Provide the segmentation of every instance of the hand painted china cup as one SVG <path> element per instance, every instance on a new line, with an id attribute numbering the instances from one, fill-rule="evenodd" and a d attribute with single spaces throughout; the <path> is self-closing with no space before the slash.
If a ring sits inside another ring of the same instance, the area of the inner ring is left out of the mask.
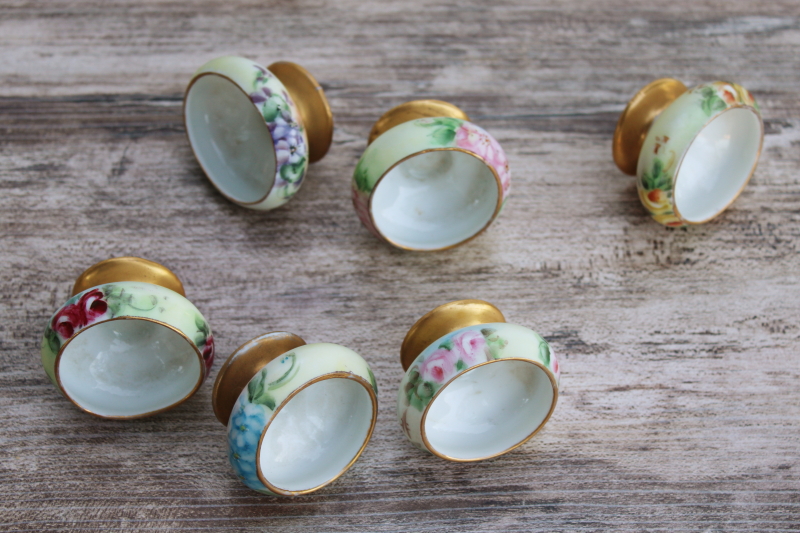
<path id="1" fill-rule="evenodd" d="M 369 136 L 369 144 L 359 161 L 353 175 L 352 184 L 353 205 L 362 223 L 377 237 L 399 248 L 418 251 L 431 251 L 447 249 L 467 242 L 487 228 L 499 213 L 510 192 L 510 175 L 506 155 L 497 141 L 487 132 L 471 122 L 464 112 L 452 104 L 434 100 L 419 100 L 406 103 L 391 109 L 376 122 Z"/>
<path id="2" fill-rule="evenodd" d="M 220 370 L 213 389 L 213 406 L 216 417 L 227 429 L 230 462 L 236 475 L 250 488 L 265 494 L 284 496 L 293 496 L 311 493 L 333 482 L 353 465 L 370 440 L 377 418 L 377 387 L 373 374 L 365 360 L 354 351 L 339 345 L 328 343 L 307 344 L 299 336 L 284 332 L 273 332 L 255 338 L 242 345 L 229 357 Z"/>
<path id="3" fill-rule="evenodd" d="M 259 210 L 269 210 L 283 205 L 297 193 L 304 179 L 309 162 L 315 162 L 325 155 L 331 143 L 333 128 L 332 114 L 322 88 L 309 72 L 299 65 L 288 62 L 277 62 L 266 68 L 244 57 L 226 56 L 209 61 L 198 69 L 186 90 L 183 109 L 186 132 L 194 154 L 207 177 L 223 196 L 244 207 Z"/>
<path id="4" fill-rule="evenodd" d="M 545 340 L 538 334 L 525 327 L 506 323 L 502 313 L 492 305 L 482 300 L 461 300 L 439 306 L 416 322 L 404 339 L 401 350 L 401 362 L 406 372 L 398 390 L 397 413 L 403 432 L 414 445 L 444 459 L 459 462 L 477 461 L 498 456 L 517 448 L 535 435 L 548 421 L 555 407 L 558 396 L 560 372 L 558 361 Z"/>
<path id="5" fill-rule="evenodd" d="M 618 121 L 613 140 L 613 156 L 616 164 L 625 173 L 637 176 L 637 187 L 642 204 L 656 221 L 667 226 L 682 226 L 707 222 L 722 213 L 739 195 L 753 174 L 761 151 L 764 133 L 760 109 L 749 91 L 735 83 L 718 81 L 699 85 L 690 90 L 679 80 L 664 78 L 648 84 L 631 99 Z"/>
<path id="6" fill-rule="evenodd" d="M 194 394 L 209 373 L 214 358 L 214 341 L 208 322 L 191 302 L 185 298 L 183 286 L 177 276 L 167 268 L 151 261 L 133 257 L 119 257 L 97 263 L 80 275 L 74 285 L 71 298 L 54 314 L 45 328 L 41 348 L 42 363 L 49 378 L 61 393 L 81 410 L 102 418 L 115 419 L 130 419 L 150 416 L 178 406 Z"/>

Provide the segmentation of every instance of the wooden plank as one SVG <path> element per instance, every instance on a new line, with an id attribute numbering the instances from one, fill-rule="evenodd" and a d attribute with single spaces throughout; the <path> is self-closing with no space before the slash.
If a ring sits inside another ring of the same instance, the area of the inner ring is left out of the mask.
<path id="1" fill-rule="evenodd" d="M 675 2 L 659 6 L 621 1 L 403 3 L 305 2 L 3 2 L 0 11 L 0 367 L 0 529 L 15 531 L 75 530 L 306 531 L 796 531 L 800 525 L 800 260 L 800 183 L 797 176 L 800 140 L 800 6 L 795 2 Z M 268 330 L 289 330 L 309 340 L 341 343 L 366 356 L 378 378 L 380 411 L 374 438 L 355 467 L 329 488 L 309 497 L 288 500 L 263 497 L 238 483 L 227 464 L 224 431 L 210 412 L 210 383 L 179 409 L 132 423 L 100 421 L 77 412 L 49 384 L 38 362 L 39 335 L 51 313 L 67 298 L 74 277 L 94 261 L 130 253 L 165 263 L 181 276 L 190 298 L 212 322 L 221 360 L 243 341 Z M 394 418 L 399 346 L 407 329 L 422 313 L 443 302 L 466 297 L 489 299 L 512 321 L 534 328 L 550 340 L 563 360 L 563 392 L 551 422 L 539 436 L 514 453 L 481 464 L 457 465 L 423 454 L 406 442 Z M 467 246 L 437 254 L 407 254 L 380 244 L 361 227 L 350 205 L 349 178 L 373 121 L 390 106 L 421 96 L 454 101 L 501 141 L 511 161 L 515 192 L 493 228 Z M 183 88 L 197 65 L 223 53 L 240 53 L 265 62 L 287 58 L 305 64 L 325 85 L 337 120 L 333 147 L 289 206 L 269 213 L 253 213 L 226 202 L 205 180 L 185 141 L 180 108 Z M 760 99 L 768 127 L 757 175 L 731 210 L 712 223 L 689 229 L 664 229 L 644 216 L 632 179 L 616 171 L 610 156 L 610 139 L 619 111 L 640 85 L 665 74 L 694 83 L 721 77 L 742 82 Z"/>

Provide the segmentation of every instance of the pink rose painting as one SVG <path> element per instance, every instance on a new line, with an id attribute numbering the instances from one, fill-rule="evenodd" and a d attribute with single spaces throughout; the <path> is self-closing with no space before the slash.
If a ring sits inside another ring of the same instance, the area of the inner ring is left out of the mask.
<path id="1" fill-rule="evenodd" d="M 499 354 L 507 344 L 507 340 L 503 339 L 491 328 L 463 330 L 443 339 L 437 348 L 415 364 L 409 373 L 409 377 L 404 387 L 404 391 L 409 401 L 409 405 L 421 410 L 427 405 L 442 386 L 459 373 L 475 365 L 500 357 Z"/>
<path id="2" fill-rule="evenodd" d="M 507 157 L 498 142 L 484 130 L 473 124 L 465 122 L 456 130 L 455 138 L 456 146 L 473 152 L 478 155 L 494 168 L 498 175 L 503 189 L 503 197 L 507 196 L 510 189 L 510 174 Z"/>
<path id="3" fill-rule="evenodd" d="M 453 345 L 453 352 L 457 354 L 459 359 L 468 367 L 472 366 L 478 363 L 487 361 L 487 343 L 483 334 L 479 331 L 472 330 L 460 333 L 453 337 L 452 341 Z"/>
<path id="4" fill-rule="evenodd" d="M 437 384 L 441 384 L 455 372 L 458 359 L 458 354 L 453 351 L 443 348 L 439 348 L 430 355 L 420 366 L 419 372 L 420 376 L 423 381 L 429 381 Z"/>

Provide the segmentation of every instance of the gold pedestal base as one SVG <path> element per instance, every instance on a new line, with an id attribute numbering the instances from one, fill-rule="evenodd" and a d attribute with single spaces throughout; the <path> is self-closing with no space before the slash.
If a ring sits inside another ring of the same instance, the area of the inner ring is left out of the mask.
<path id="1" fill-rule="evenodd" d="M 185 297 L 184 288 L 179 278 L 170 270 L 162 265 L 145 259 L 134 257 L 119 257 L 102 261 L 88 268 L 77 278 L 72 290 L 73 296 L 89 288 L 113 282 L 134 281 L 150 283 L 170 289 Z"/>
<path id="2" fill-rule="evenodd" d="M 636 93 L 620 116 L 614 133 L 612 150 L 615 163 L 625 174 L 636 175 L 638 161 L 642 146 L 648 131 L 653 121 L 677 98 L 687 90 L 686 86 L 678 80 L 667 78 L 663 78 L 652 82 Z"/>

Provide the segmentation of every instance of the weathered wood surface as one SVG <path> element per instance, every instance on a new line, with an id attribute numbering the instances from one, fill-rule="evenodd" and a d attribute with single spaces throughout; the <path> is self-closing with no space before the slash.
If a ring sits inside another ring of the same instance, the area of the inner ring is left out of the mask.
<path id="1" fill-rule="evenodd" d="M 7 531 L 84 530 L 293 531 L 797 531 L 800 527 L 800 98 L 800 6 L 796 1 L 550 2 L 389 2 L 331 1 L 84 2 L 1 2 L 0 17 L 0 529 Z M 49 316 L 67 297 L 73 280 L 88 265 L 114 255 L 138 255 L 164 263 L 181 275 L 189 296 L 212 322 L 221 360 L 245 339 L 270 330 L 291 330 L 311 341 L 333 341 L 356 349 L 371 362 L 380 386 L 380 414 L 374 437 L 358 464 L 335 484 L 311 497 L 290 500 L 264 497 L 238 483 L 227 464 L 224 430 L 212 415 L 208 382 L 185 406 L 157 417 L 130 423 L 103 422 L 78 412 L 52 388 L 39 365 L 39 336 Z M 466 297 L 487 299 L 502 308 L 509 320 L 539 330 L 563 357 L 563 392 L 551 422 L 538 437 L 514 453 L 481 464 L 457 465 L 421 453 L 406 442 L 394 417 L 399 344 L 414 319 L 440 303 Z M 436 254 L 403 253 L 379 243 L 361 227 L 349 203 L 349 177 L 373 121 L 390 106 L 421 96 L 454 101 L 500 139 L 510 157 L 515 189 L 506 210 L 488 232 L 465 247 Z M 194 69 L 211 57 L 234 52 L 268 63 L 281 58 L 301 62 L 324 83 L 336 117 L 335 144 L 290 205 L 265 215 L 240 209 L 217 194 L 201 174 L 184 137 L 180 107 L 183 89 Z M 693 84 L 718 78 L 739 80 L 761 100 L 767 124 L 765 147 L 755 178 L 731 210 L 710 224 L 689 229 L 667 230 L 645 217 L 631 178 L 619 173 L 610 158 L 610 135 L 626 100 L 643 84 L 666 74 Z"/>

